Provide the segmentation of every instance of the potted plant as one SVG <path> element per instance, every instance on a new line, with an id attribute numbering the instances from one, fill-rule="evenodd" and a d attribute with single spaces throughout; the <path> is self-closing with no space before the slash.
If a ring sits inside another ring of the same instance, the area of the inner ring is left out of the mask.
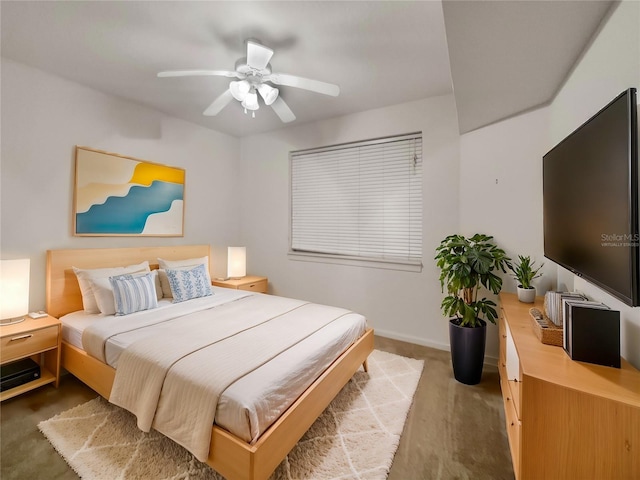
<path id="1" fill-rule="evenodd" d="M 472 385 L 481 382 L 486 340 L 486 320 L 495 323 L 497 316 L 496 303 L 486 298 L 478 298 L 479 291 L 482 286 L 495 294 L 499 293 L 502 287 L 502 280 L 494 271 L 501 270 L 504 274 L 510 265 L 510 260 L 502 249 L 498 248 L 493 241 L 493 237 L 482 234 L 476 234 L 469 238 L 461 235 L 449 235 L 437 246 L 435 259 L 440 270 L 440 281 L 443 293 L 446 289 L 447 296 L 443 299 L 441 306 L 443 313 L 449 318 L 449 333 L 454 376 L 459 382 Z"/>
<path id="2" fill-rule="evenodd" d="M 525 256 L 519 255 L 517 264 L 509 266 L 509 267 L 513 273 L 513 277 L 517 282 L 517 292 L 519 301 L 526 303 L 533 303 L 535 300 L 536 292 L 535 288 L 531 284 L 532 280 L 541 276 L 540 270 L 544 264 L 542 264 L 536 268 L 534 263 L 529 256 Z"/>

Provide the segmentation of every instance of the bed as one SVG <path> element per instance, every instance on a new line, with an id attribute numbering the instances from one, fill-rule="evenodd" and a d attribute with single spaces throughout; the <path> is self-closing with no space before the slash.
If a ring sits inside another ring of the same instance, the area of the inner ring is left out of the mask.
<path id="1" fill-rule="evenodd" d="M 366 328 L 364 333 L 342 351 L 335 360 L 330 360 L 308 388 L 304 389 L 280 416 L 257 435 L 234 432 L 234 426 L 213 424 L 210 430 L 210 448 L 204 460 L 219 473 L 232 480 L 253 479 L 266 479 L 361 365 L 366 369 L 366 360 L 373 347 L 373 330 Z M 83 310 L 82 296 L 72 266 L 83 268 L 101 268 L 133 264 L 147 260 L 153 268 L 157 268 L 157 259 L 177 260 L 186 258 L 210 256 L 209 246 L 205 245 L 190 246 L 98 249 L 52 250 L 47 252 L 47 311 L 57 317 L 73 318 L 73 313 Z M 78 342 L 73 340 L 73 334 L 68 332 L 62 336 L 62 366 L 108 400 L 111 395 L 116 375 L 114 367 L 87 354 Z M 226 294 L 238 299 L 236 303 L 261 300 L 259 298 L 243 300 L 245 294 L 231 290 L 221 291 L 218 296 L 221 300 Z M 279 297 L 274 297 L 273 302 L 277 302 Z M 249 294 L 263 297 L 261 294 Z"/>

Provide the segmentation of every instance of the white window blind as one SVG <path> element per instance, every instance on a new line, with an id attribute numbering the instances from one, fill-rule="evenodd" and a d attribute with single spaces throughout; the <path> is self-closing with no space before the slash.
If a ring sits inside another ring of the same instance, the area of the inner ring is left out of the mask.
<path id="1" fill-rule="evenodd" d="M 317 253 L 400 263 L 420 264 L 422 255 L 422 133 L 411 134 L 310 150 L 291 152 L 291 251 Z"/>

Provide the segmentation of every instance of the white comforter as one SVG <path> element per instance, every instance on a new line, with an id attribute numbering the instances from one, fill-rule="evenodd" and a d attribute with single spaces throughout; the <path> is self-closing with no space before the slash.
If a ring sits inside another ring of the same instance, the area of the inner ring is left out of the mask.
<path id="1" fill-rule="evenodd" d="M 217 401 L 222 391 L 237 380 L 341 317 L 353 314 L 347 310 L 305 303 L 297 300 L 261 295 L 252 295 L 199 312 L 195 312 L 161 324 L 162 334 L 136 341 L 121 355 L 110 400 L 137 414 L 139 427 L 147 432 L 152 426 L 187 448 L 201 461 L 208 457 L 211 427 L 215 418 Z M 106 339 L 121 332 L 143 329 L 152 321 L 143 317 L 134 324 L 119 319 L 115 322 L 103 322 L 99 327 L 87 329 L 82 337 L 86 348 L 93 356 L 103 356 Z"/>

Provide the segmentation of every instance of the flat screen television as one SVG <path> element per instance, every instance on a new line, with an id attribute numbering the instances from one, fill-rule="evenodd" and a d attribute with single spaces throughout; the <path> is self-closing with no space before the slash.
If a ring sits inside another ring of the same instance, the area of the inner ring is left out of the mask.
<path id="1" fill-rule="evenodd" d="M 635 88 L 631 88 L 623 92 L 546 154 L 543 161 L 544 256 L 606 291 L 631 306 L 640 306 L 640 262 L 638 136 L 637 101 Z"/>

